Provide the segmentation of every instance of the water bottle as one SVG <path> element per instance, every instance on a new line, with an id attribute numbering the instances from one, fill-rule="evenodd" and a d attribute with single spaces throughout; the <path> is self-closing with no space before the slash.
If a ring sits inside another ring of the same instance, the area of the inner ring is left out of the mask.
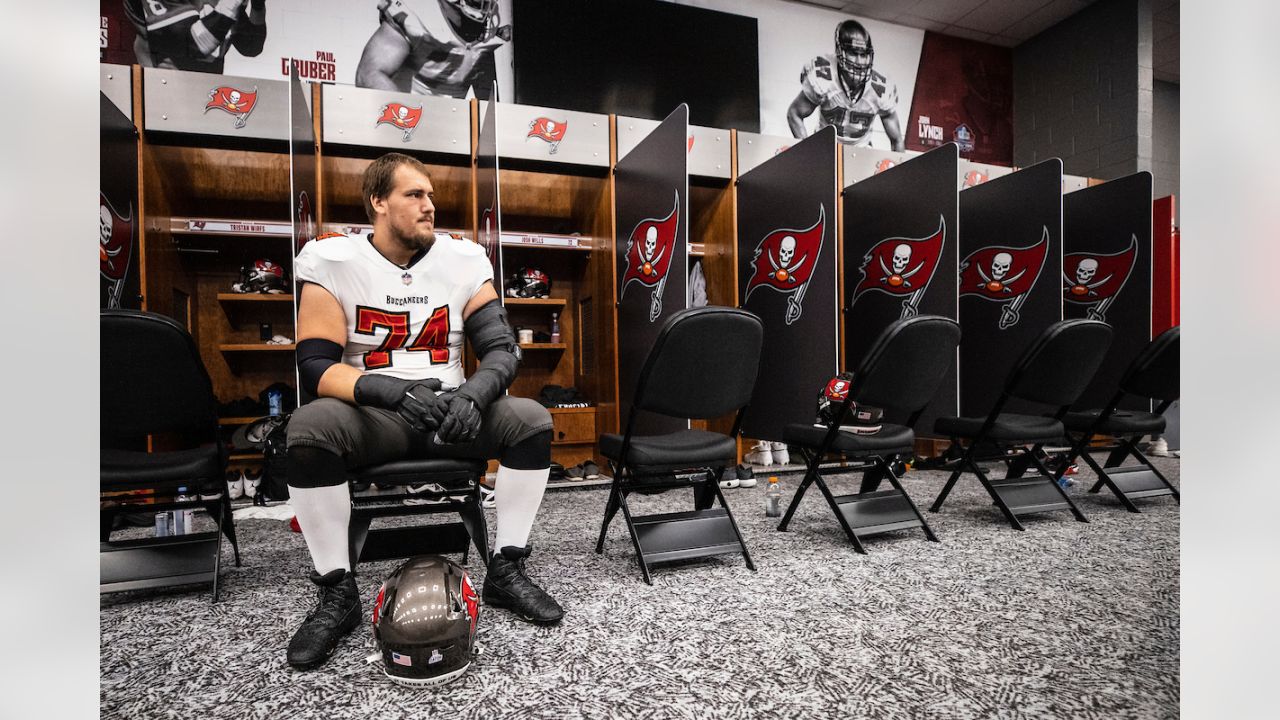
<path id="1" fill-rule="evenodd" d="M 173 515 L 172 535 L 181 535 L 188 534 L 192 511 L 188 509 L 178 509 L 171 511 Z M 187 487 L 178 487 L 177 494 L 174 499 L 175 502 L 183 502 L 190 501 L 192 498 L 186 495 Z"/>
<path id="2" fill-rule="evenodd" d="M 558 320 L 558 314 L 553 312 L 550 327 L 551 343 L 557 343 L 561 342 L 561 337 L 560 326 Z"/>
<path id="3" fill-rule="evenodd" d="M 782 492 L 777 475 L 768 477 L 768 484 L 765 494 L 765 513 L 767 517 L 780 517 L 782 513 L 781 505 L 782 503 Z"/>
<path id="4" fill-rule="evenodd" d="M 279 390 L 270 390 L 268 393 L 269 416 L 279 416 L 282 412 L 282 392 Z"/>

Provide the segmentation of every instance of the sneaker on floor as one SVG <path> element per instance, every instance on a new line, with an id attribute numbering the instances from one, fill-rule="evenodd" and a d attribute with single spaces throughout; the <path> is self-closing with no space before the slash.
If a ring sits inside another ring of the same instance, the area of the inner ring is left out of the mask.
<path id="1" fill-rule="evenodd" d="M 1156 437 L 1150 444 L 1146 452 L 1147 455 L 1155 457 L 1170 457 L 1171 455 L 1167 440 L 1163 437 Z"/>
<path id="2" fill-rule="evenodd" d="M 308 670 L 323 664 L 332 654 L 341 638 L 358 626 L 362 616 L 361 603 L 353 572 L 340 568 L 321 576 L 313 570 L 309 579 L 319 587 L 317 605 L 307 616 L 290 641 L 287 651 L 287 662 L 298 670 Z"/>
<path id="3" fill-rule="evenodd" d="M 262 469 L 245 469 L 243 475 L 244 495 L 253 499 L 258 494 L 258 490 L 262 481 L 263 473 Z"/>
<path id="4" fill-rule="evenodd" d="M 529 579 L 526 573 L 526 559 L 531 553 L 532 545 L 524 547 L 507 546 L 495 553 L 489 563 L 483 589 L 483 600 L 487 606 L 508 609 L 524 620 L 538 625 L 554 625 L 563 618 L 564 611 L 552 597 Z"/>
<path id="5" fill-rule="evenodd" d="M 756 486 L 757 482 L 752 468 L 745 464 L 741 464 L 736 467 L 735 471 L 739 483 L 739 487 L 746 488 L 752 488 Z"/>
<path id="6" fill-rule="evenodd" d="M 598 480 L 600 477 L 600 471 L 598 465 L 591 460 L 588 460 L 582 464 L 585 480 Z"/>
<path id="7" fill-rule="evenodd" d="M 746 462 L 754 465 L 768 466 L 773 465 L 774 461 L 770 442 L 761 441 L 749 452 L 745 454 L 744 459 Z"/>
<path id="8" fill-rule="evenodd" d="M 243 474 L 239 471 L 228 471 L 225 476 L 227 487 L 228 498 L 232 500 L 238 499 L 244 496 L 244 481 Z"/>
<path id="9" fill-rule="evenodd" d="M 740 482 L 736 476 L 736 472 L 734 468 L 726 468 L 721 476 L 722 478 L 719 482 L 720 489 L 734 489 L 740 487 Z"/>
<path id="10" fill-rule="evenodd" d="M 790 461 L 788 446 L 782 442 L 772 442 L 771 447 L 774 464 L 781 465 L 788 465 Z"/>
<path id="11" fill-rule="evenodd" d="M 482 485 L 480 486 L 481 502 L 482 507 L 487 508 L 496 508 L 495 490 Z"/>
<path id="12" fill-rule="evenodd" d="M 565 469 L 566 480 L 574 482 L 579 482 L 585 480 L 583 464 L 579 464 Z"/>

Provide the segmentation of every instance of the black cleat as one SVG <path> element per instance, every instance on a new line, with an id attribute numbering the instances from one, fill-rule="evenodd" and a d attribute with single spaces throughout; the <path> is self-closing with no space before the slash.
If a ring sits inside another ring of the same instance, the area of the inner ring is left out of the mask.
<path id="1" fill-rule="evenodd" d="M 489 564 L 483 590 L 483 599 L 487 606 L 508 609 L 526 621 L 541 625 L 554 625 L 564 617 L 564 611 L 553 598 L 529 579 L 525 571 L 525 561 L 532 549 L 531 545 L 524 547 L 506 546 L 493 556 Z"/>
<path id="2" fill-rule="evenodd" d="M 313 571 L 309 578 L 319 586 L 319 600 L 315 609 L 309 613 L 290 641 L 287 652 L 287 662 L 298 670 L 309 670 L 325 662 L 334 651 L 340 639 L 354 629 L 360 622 L 362 615 L 361 603 L 353 572 L 339 568 L 322 576 Z"/>

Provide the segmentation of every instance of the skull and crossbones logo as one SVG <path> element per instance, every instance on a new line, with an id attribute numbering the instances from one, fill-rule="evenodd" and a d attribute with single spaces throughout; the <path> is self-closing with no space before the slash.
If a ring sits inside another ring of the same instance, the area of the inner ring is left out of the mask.
<path id="1" fill-rule="evenodd" d="M 894 249 L 891 261 L 892 269 L 885 265 L 883 257 L 879 258 L 880 265 L 885 275 L 880 281 L 894 287 L 903 286 L 909 288 L 913 285 L 909 279 L 917 273 L 925 265 L 923 261 L 908 272 L 907 267 L 911 260 L 912 251 L 910 245 L 901 242 Z"/>
<path id="2" fill-rule="evenodd" d="M 656 226 L 651 225 L 646 229 L 645 237 L 641 254 L 643 262 L 642 269 L 642 274 L 649 276 L 657 275 L 655 268 L 661 258 L 664 249 L 658 247 L 658 231 Z"/>
<path id="3" fill-rule="evenodd" d="M 1093 280 L 1097 274 L 1099 263 L 1095 258 L 1084 258 L 1077 266 L 1074 280 L 1064 275 L 1069 291 L 1075 296 L 1096 296 L 1097 292 L 1094 289 L 1110 280 L 1113 276 L 1109 274 L 1101 279 Z"/>
<path id="4" fill-rule="evenodd" d="M 775 259 L 771 250 L 766 254 L 774 270 L 768 276 L 782 282 L 796 283 L 794 273 L 804 262 L 807 256 L 801 254 L 797 259 L 796 254 L 797 241 L 793 235 L 787 235 L 782 239 L 778 249 L 778 258 Z"/>
<path id="5" fill-rule="evenodd" d="M 241 98 L 242 96 L 240 92 L 236 90 L 231 90 L 228 94 L 228 99 L 227 106 L 230 110 L 237 111 L 240 109 Z"/>
<path id="6" fill-rule="evenodd" d="M 398 121 L 402 124 L 407 122 L 409 111 L 408 107 L 401 106 L 397 108 L 396 114 Z"/>
<path id="7" fill-rule="evenodd" d="M 123 250 L 122 246 L 113 250 L 108 247 L 112 238 L 113 220 L 110 210 L 104 206 L 100 206 L 100 261 L 107 264 L 109 266 L 113 266 L 112 259 Z"/>
<path id="8" fill-rule="evenodd" d="M 984 281 L 977 285 L 993 293 L 1001 292 L 1008 293 L 1012 292 L 1008 286 L 1019 279 L 1026 271 L 1025 267 L 1013 275 L 1008 277 L 1013 258 L 1011 254 L 1006 252 L 1000 252 L 993 257 L 990 268 L 990 274 L 984 271 L 981 265 L 977 266 L 977 271 Z"/>

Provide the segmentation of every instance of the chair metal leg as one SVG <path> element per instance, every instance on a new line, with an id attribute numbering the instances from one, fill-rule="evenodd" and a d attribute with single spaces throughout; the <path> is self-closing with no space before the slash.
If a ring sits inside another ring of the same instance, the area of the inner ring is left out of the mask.
<path id="1" fill-rule="evenodd" d="M 1134 439 L 1130 439 L 1125 441 L 1129 448 L 1132 455 L 1149 470 L 1170 490 L 1172 496 L 1176 502 L 1180 504 L 1180 493 L 1156 467 L 1138 448 Z"/>
<path id="2" fill-rule="evenodd" d="M 969 466 L 977 476 L 982 485 L 993 499 L 997 506 L 1010 524 L 1016 530 L 1025 531 L 1025 527 L 1020 522 L 1012 511 L 991 484 L 989 479 L 986 474 L 977 463 L 970 462 Z"/>
<path id="3" fill-rule="evenodd" d="M 695 502 L 693 507 L 697 510 L 702 510 L 709 509 L 715 503 L 715 496 L 706 485 L 694 485 L 694 492 Z M 708 480 L 715 483 L 718 488 L 719 484 L 728 468 L 727 466 L 722 466 L 717 469 L 713 468 L 707 470 L 706 475 Z"/>
<path id="4" fill-rule="evenodd" d="M 368 538 L 371 522 L 371 517 L 356 515 L 353 511 L 349 526 L 349 547 L 351 568 L 356 569 L 365 543 Z"/>
<path id="5" fill-rule="evenodd" d="M 859 490 L 860 494 L 876 491 L 886 477 L 883 471 L 876 465 L 865 471 L 864 471 Z"/>
<path id="6" fill-rule="evenodd" d="M 219 593 L 220 589 L 219 585 L 221 562 L 221 554 L 223 539 L 222 526 L 224 522 L 229 523 L 230 519 L 229 514 L 225 517 L 220 516 L 217 521 L 217 543 L 214 556 L 214 566 L 212 588 L 212 597 L 211 604 L 216 604 L 219 599 Z"/>
<path id="7" fill-rule="evenodd" d="M 896 474 L 892 471 L 892 467 L 881 457 L 877 456 L 877 462 L 884 466 L 886 478 L 897 492 L 901 495 L 917 518 L 920 522 L 927 539 L 933 542 L 940 542 L 916 505 L 902 486 Z"/>
<path id="8" fill-rule="evenodd" d="M 977 446 L 977 442 L 971 442 L 960 459 L 959 463 L 942 490 L 930 508 L 930 512 L 936 513 L 940 511 L 945 500 L 960 477 L 963 473 L 967 465 L 977 466 L 972 461 L 974 450 Z M 953 439 L 953 445 L 958 444 L 958 439 Z"/>
<path id="9" fill-rule="evenodd" d="M 487 530 L 487 524 L 482 507 L 478 484 L 465 504 L 457 513 L 486 566 L 492 558 L 492 552 L 489 546 Z M 464 549 L 463 563 L 467 562 L 470 546 Z"/>
<path id="10" fill-rule="evenodd" d="M 241 559 L 234 527 L 233 512 L 229 497 L 226 492 L 222 492 L 219 508 L 225 515 L 226 524 L 222 526 L 221 531 L 225 535 L 232 545 L 235 563 L 235 567 L 241 567 Z"/>
<path id="11" fill-rule="evenodd" d="M 629 508 L 627 504 L 625 492 L 619 491 L 618 500 L 621 509 L 637 555 L 637 559 L 645 582 L 650 585 L 653 585 L 647 561 L 640 543 Z"/>
<path id="12" fill-rule="evenodd" d="M 821 461 L 821 457 L 806 450 L 802 450 L 807 459 L 807 466 L 806 473 L 779 525 L 777 530 L 785 532 L 806 491 L 813 482 L 814 477 L 818 477 L 818 467 Z"/>
<path id="13" fill-rule="evenodd" d="M 1120 501 L 1130 513 L 1140 514 L 1141 511 L 1114 482 L 1104 468 L 1100 466 L 1092 456 L 1086 452 L 1082 457 L 1099 478 L 1091 492 L 1095 492 L 1105 485 Z"/>
<path id="14" fill-rule="evenodd" d="M 1057 474 L 1051 473 L 1039 458 L 1029 452 L 1032 455 L 1031 460 L 1034 464 L 1039 472 L 1052 486 L 1069 506 L 1072 513 L 1079 522 L 1089 523 L 1089 521 L 1058 482 L 1065 472 L 1066 466 L 1064 465 Z"/>
<path id="15" fill-rule="evenodd" d="M 596 553 L 602 555 L 608 528 L 616 514 L 619 508 L 619 497 L 621 492 L 619 476 L 615 468 L 614 476 L 606 506 L 604 516 L 598 541 L 596 547 Z"/>
<path id="16" fill-rule="evenodd" d="M 1006 479 L 1019 478 L 1023 477 L 1030 466 L 1030 462 L 1026 454 L 1022 454 L 1006 459 L 1007 470 L 1006 475 Z M 1032 453 L 1042 446 L 1038 444 L 1032 449 Z"/>
<path id="17" fill-rule="evenodd" d="M 717 482 L 713 481 L 708 481 L 713 483 L 711 488 L 724 510 L 740 546 L 744 557 L 747 568 L 754 572 L 756 569 L 737 524 L 729 507 Z"/>
<path id="18" fill-rule="evenodd" d="M 836 496 L 831 494 L 831 488 L 827 487 L 827 483 L 823 480 L 821 474 L 814 477 L 814 482 L 827 500 L 827 505 L 831 506 L 831 512 L 835 513 L 837 521 L 844 530 L 845 535 L 853 545 L 853 549 L 857 551 L 859 555 L 867 555 L 867 549 L 862 546 L 862 541 L 858 539 L 858 536 L 849 525 L 849 521 L 845 519 L 844 513 L 840 512 L 840 503 L 836 502 Z"/>

